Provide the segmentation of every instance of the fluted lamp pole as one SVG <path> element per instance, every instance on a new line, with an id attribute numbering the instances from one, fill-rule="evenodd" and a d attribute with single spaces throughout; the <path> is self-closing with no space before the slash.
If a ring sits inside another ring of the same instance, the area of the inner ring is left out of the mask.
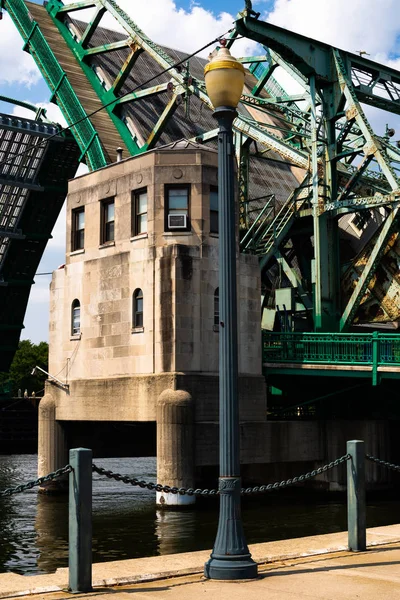
<path id="1" fill-rule="evenodd" d="M 235 184 L 233 135 L 232 124 L 237 114 L 236 109 L 242 93 L 244 84 L 244 68 L 230 53 L 222 41 L 220 50 L 214 52 L 210 61 L 205 68 L 205 81 L 208 95 L 215 109 L 214 116 L 218 122 L 219 127 L 218 140 L 218 197 L 219 219 L 219 395 L 220 449 L 220 473 L 219 482 L 220 508 L 218 530 L 213 550 L 204 570 L 205 576 L 210 579 L 223 580 L 248 579 L 257 577 L 257 565 L 252 559 L 245 540 L 241 518 L 240 441 L 238 396 L 238 352 L 237 319 Z"/>

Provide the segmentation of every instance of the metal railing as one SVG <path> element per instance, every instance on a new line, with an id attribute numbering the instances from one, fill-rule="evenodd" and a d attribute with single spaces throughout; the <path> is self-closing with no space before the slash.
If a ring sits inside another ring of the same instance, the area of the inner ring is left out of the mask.
<path id="1" fill-rule="evenodd" d="M 175 488 L 158 483 L 148 482 L 110 471 L 92 464 L 92 450 L 81 448 L 70 450 L 70 463 L 61 469 L 32 481 L 1 491 L 0 496 L 10 496 L 30 489 L 69 474 L 69 591 L 76 593 L 92 592 L 92 473 L 94 472 L 125 484 L 174 494 L 204 496 L 215 496 L 219 494 L 219 490 L 211 489 Z M 366 454 L 363 440 L 347 441 L 346 454 L 317 469 L 283 481 L 241 489 L 241 495 L 255 495 L 281 489 L 303 482 L 322 474 L 342 464 L 347 463 L 348 550 L 353 551 L 366 551 L 366 503 L 365 480 L 365 464 L 367 460 L 385 468 L 400 472 L 400 466 Z"/>
<path id="2" fill-rule="evenodd" d="M 274 333 L 263 331 L 263 362 L 330 364 L 341 364 L 383 366 L 400 365 L 400 334 L 382 334 L 375 332 L 371 334 L 311 333 L 296 333 L 292 332 Z"/>

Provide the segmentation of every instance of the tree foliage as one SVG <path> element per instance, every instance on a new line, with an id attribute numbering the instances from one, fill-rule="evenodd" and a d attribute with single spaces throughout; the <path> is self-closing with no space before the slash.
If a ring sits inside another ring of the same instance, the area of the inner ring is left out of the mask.
<path id="1" fill-rule="evenodd" d="M 30 374 L 36 365 L 48 372 L 48 342 L 41 342 L 38 344 L 34 344 L 29 340 L 22 340 L 14 357 L 9 373 L 0 373 L 0 394 L 2 386 L 10 381 L 12 395 L 17 396 L 20 389 L 23 395 L 26 389 L 29 396 L 33 393 L 41 395 L 44 387 L 44 383 L 47 377 L 45 374 L 39 371 L 34 375 Z"/>

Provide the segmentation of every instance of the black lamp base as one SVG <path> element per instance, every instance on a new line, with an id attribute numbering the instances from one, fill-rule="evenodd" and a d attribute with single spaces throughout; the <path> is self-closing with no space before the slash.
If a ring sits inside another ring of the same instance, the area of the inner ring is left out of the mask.
<path id="1" fill-rule="evenodd" d="M 234 580 L 255 579 L 258 575 L 258 568 L 256 563 L 249 557 L 232 557 L 223 559 L 219 559 L 211 557 L 204 566 L 204 577 L 215 580 Z"/>

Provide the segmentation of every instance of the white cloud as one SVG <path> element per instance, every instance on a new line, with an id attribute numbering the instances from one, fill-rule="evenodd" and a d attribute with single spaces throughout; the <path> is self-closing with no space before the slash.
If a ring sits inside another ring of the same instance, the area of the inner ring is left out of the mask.
<path id="1" fill-rule="evenodd" d="M 67 127 L 67 123 L 61 111 L 58 106 L 52 103 L 46 102 L 38 102 L 33 106 L 44 108 L 46 111 L 46 118 L 51 121 L 59 124 L 63 127 Z M 25 117 L 30 119 L 34 119 L 35 113 L 32 111 L 18 105 L 15 105 L 12 114 L 16 116 Z M 27 99 L 26 102 L 30 102 Z"/>
<path id="2" fill-rule="evenodd" d="M 3 19 L 0 23 L 0 84 L 13 84 L 18 83 L 23 84 L 29 87 L 37 83 L 41 77 L 39 70 L 29 53 L 22 51 L 23 41 L 7 13 L 3 13 Z"/>
<path id="3" fill-rule="evenodd" d="M 276 0 L 273 10 L 263 16 L 270 22 L 277 25 L 352 52 L 367 51 L 373 58 L 379 54 L 381 58 L 387 61 L 391 52 L 395 49 L 400 28 L 398 17 L 399 0 L 382 0 L 378 3 L 374 0 Z"/>
<path id="4" fill-rule="evenodd" d="M 193 52 L 215 38 L 224 34 L 233 27 L 235 15 L 224 12 L 216 14 L 200 6 L 197 2 L 193 2 L 187 10 L 178 7 L 173 0 L 149 0 L 144 3 L 139 3 L 128 0 L 119 0 L 118 4 L 139 27 L 156 43 L 187 52 Z M 238 40 L 234 46 L 236 55 L 248 55 L 254 52 L 257 44 L 250 40 Z M 120 29 L 116 21 L 107 14 L 102 20 L 100 25 L 112 29 Z M 78 11 L 74 16 L 83 20 L 90 20 L 91 15 L 90 11 Z M 202 55 L 207 57 L 212 48 L 203 51 Z M 67 5 L 75 0 L 66 0 Z"/>

